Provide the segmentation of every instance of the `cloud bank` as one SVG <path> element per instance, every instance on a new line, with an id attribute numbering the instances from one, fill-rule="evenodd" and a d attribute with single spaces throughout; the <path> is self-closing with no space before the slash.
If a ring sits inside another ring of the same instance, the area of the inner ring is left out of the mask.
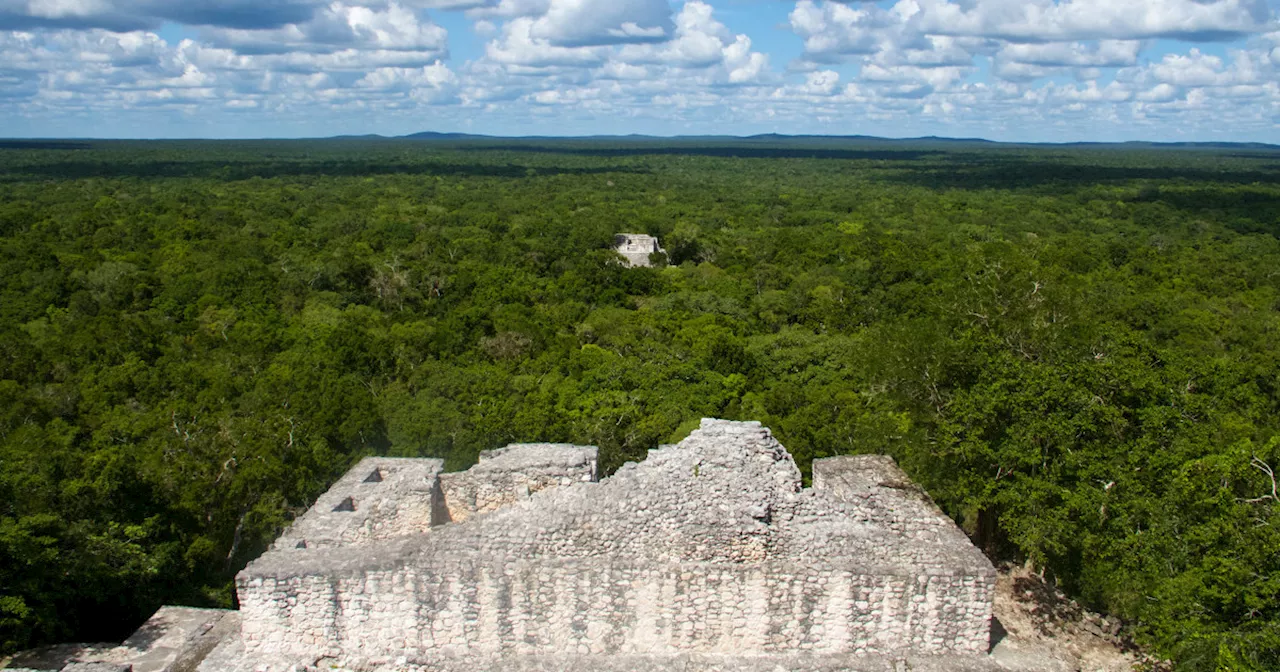
<path id="1" fill-rule="evenodd" d="M 978 135 L 1003 139 L 1248 139 L 1280 142 L 1280 28 L 1272 1 L 1260 0 L 900 0 L 881 2 L 810 0 L 724 4 L 719 0 L 163 0 L 0 0 L 0 113 L 19 133 L 44 135 L 145 134 L 257 136 L 409 131 L 429 129 L 503 133 L 724 133 L 785 132 Z M 772 24 L 740 19 L 748 11 L 779 14 Z"/>

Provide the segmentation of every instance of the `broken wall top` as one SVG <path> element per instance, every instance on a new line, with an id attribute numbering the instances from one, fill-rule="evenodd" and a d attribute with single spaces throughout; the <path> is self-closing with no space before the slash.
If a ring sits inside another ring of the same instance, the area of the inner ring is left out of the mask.
<path id="1" fill-rule="evenodd" d="M 839 566 L 879 573 L 994 574 L 990 563 L 920 490 L 892 487 L 896 482 L 911 483 L 890 459 L 843 458 L 819 462 L 818 472 L 867 472 L 865 488 L 856 490 L 828 475 L 816 489 L 802 490 L 800 472 L 787 450 L 759 423 L 704 420 L 700 428 L 677 446 L 653 451 L 643 463 L 627 465 L 605 481 L 549 491 L 519 504 L 438 533 L 422 541 L 417 562 L 428 565 L 447 558 L 467 555 L 570 559 L 601 558 L 613 563 L 704 562 L 739 564 L 778 562 Z"/>
<path id="2" fill-rule="evenodd" d="M 539 443 L 527 443 L 525 444 L 512 444 L 502 448 L 483 451 L 479 454 L 478 463 L 464 473 L 480 474 L 498 471 L 516 473 L 521 473 L 531 470 L 548 471 L 556 468 L 562 473 L 576 473 L 577 468 L 588 463 L 594 464 L 597 459 L 598 449 L 594 446 L 584 446 L 569 444 Z"/>
<path id="3" fill-rule="evenodd" d="M 394 536 L 393 527 L 398 521 L 406 526 L 412 525 L 406 518 L 424 518 L 418 523 L 429 526 L 433 497 L 438 476 L 443 469 L 443 460 L 432 459 L 370 457 L 362 460 L 337 482 L 275 542 L 273 549 L 333 547 Z"/>
<path id="4" fill-rule="evenodd" d="M 398 567 L 431 529 L 524 500 L 542 490 L 596 479 L 597 451 L 596 447 L 546 443 L 513 445 L 481 453 L 479 463 L 464 472 L 442 473 L 443 461 L 437 459 L 369 457 L 362 460 L 342 477 L 284 532 L 267 553 L 249 564 L 244 576 L 361 571 L 374 567 Z"/>
<path id="5" fill-rule="evenodd" d="M 620 251 L 643 252 L 653 252 L 662 250 L 660 249 L 658 238 L 645 234 L 625 233 L 615 234 L 615 245 Z"/>
<path id="6" fill-rule="evenodd" d="M 348 552 L 339 549 L 292 564 L 256 563 L 255 572 L 272 574 L 345 573 L 410 564 L 425 567 L 451 562 L 515 560 L 608 562 L 616 565 L 661 563 L 786 564 L 798 567 L 839 569 L 864 573 L 914 575 L 995 575 L 991 564 L 969 540 L 889 458 L 877 456 L 840 457 L 814 461 L 814 488 L 802 489 L 801 474 L 787 450 L 759 423 L 704 420 L 701 427 L 678 445 L 651 451 L 644 463 L 628 463 L 610 478 L 551 489 L 464 522 L 434 528 L 430 534 L 400 539 Z M 499 450 L 474 469 L 511 454 Z"/>
<path id="7" fill-rule="evenodd" d="M 567 444 L 515 444 L 500 449 L 482 452 L 476 465 L 465 471 L 440 475 L 440 485 L 446 516 L 439 522 L 458 523 L 477 515 L 509 506 L 542 490 L 597 480 L 597 448 L 593 446 L 579 446 Z"/>

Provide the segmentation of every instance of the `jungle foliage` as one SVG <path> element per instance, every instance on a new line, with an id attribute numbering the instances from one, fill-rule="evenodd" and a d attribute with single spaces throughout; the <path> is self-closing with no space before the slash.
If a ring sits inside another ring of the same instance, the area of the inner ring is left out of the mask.
<path id="1" fill-rule="evenodd" d="M 1034 563 L 1087 605 L 1125 618 L 1139 640 L 1189 670 L 1280 670 L 1280 511 L 1274 474 L 1280 463 L 1280 154 L 1256 151 L 988 147 L 967 144 L 510 142 L 351 141 L 7 144 L 0 151 L 0 653 L 56 640 L 118 640 L 163 603 L 233 606 L 230 578 L 356 459 L 371 454 L 444 457 L 450 468 L 465 468 L 482 449 L 529 440 L 598 444 L 609 469 L 683 435 L 703 416 L 762 420 L 806 467 L 815 457 L 864 452 L 890 452 L 994 559 Z M 614 232 L 657 234 L 670 255 L 653 269 L 627 269 L 609 248 Z"/>

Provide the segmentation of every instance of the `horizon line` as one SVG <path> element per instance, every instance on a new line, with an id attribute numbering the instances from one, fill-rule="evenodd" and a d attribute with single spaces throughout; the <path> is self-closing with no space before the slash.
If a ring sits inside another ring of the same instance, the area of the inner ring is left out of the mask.
<path id="1" fill-rule="evenodd" d="M 562 141 L 601 140 L 666 141 L 699 140 L 741 141 L 756 140 L 858 140 L 888 142 L 943 142 L 1033 146 L 1067 146 L 1090 145 L 1098 146 L 1141 145 L 1168 146 L 1246 146 L 1280 149 L 1280 144 L 1262 141 L 1194 140 L 1093 140 L 1037 141 L 997 140 L 981 137 L 960 137 L 932 135 L 891 137 L 857 134 L 761 133 L 745 135 L 727 134 L 688 134 L 666 135 L 633 133 L 627 134 L 553 135 L 544 134 L 524 135 L 507 135 L 450 131 L 422 131 L 403 135 L 363 134 L 341 134 L 329 136 L 185 137 L 108 137 L 74 136 L 0 136 L 0 142 L 246 142 L 273 141 L 378 140 L 549 140 Z"/>

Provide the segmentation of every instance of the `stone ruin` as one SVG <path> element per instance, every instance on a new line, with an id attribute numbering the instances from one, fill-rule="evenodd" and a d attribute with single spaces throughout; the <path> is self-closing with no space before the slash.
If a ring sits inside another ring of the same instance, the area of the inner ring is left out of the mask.
<path id="1" fill-rule="evenodd" d="M 315 669 L 455 671 L 498 670 L 1005 670 L 989 653 L 996 572 L 982 553 L 887 456 L 852 456 L 815 460 L 808 489 L 790 454 L 759 423 L 706 420 L 684 442 L 652 451 L 643 463 L 628 463 L 607 479 L 597 479 L 596 448 L 555 444 L 516 445 L 485 453 L 470 471 L 446 474 L 441 460 L 366 458 L 342 478 L 265 553 L 236 577 L 240 608 L 214 647 L 203 629 L 200 660 L 184 668 L 206 672 Z"/>
<path id="2" fill-rule="evenodd" d="M 626 259 L 628 265 L 632 267 L 651 267 L 650 254 L 657 252 L 666 252 L 661 247 L 657 238 L 645 234 L 622 233 L 614 235 L 614 249 Z"/>

